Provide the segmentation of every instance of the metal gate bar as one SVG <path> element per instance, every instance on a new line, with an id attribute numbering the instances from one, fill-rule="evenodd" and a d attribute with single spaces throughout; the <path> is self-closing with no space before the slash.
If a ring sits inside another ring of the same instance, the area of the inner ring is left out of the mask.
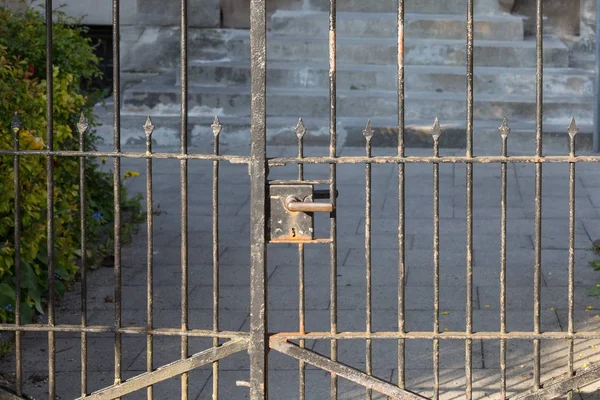
<path id="1" fill-rule="evenodd" d="M 329 17 L 329 95 L 330 99 L 329 110 L 329 131 L 330 135 L 329 142 L 329 155 L 332 159 L 337 157 L 337 77 L 336 73 L 337 69 L 337 7 L 336 0 L 330 0 Z M 338 292 L 337 279 L 337 222 L 336 207 L 337 199 L 335 193 L 337 193 L 337 166 L 334 164 L 330 164 L 329 178 L 330 180 L 329 188 L 331 195 L 331 202 L 334 210 L 330 215 L 330 326 L 330 330 L 333 334 L 337 332 L 338 318 L 338 307 L 337 296 Z M 338 382 L 336 373 L 331 373 L 331 400 L 337 400 Z M 338 345 L 336 340 L 332 340 L 330 344 L 331 360 L 336 361 L 338 357 Z"/>
<path id="2" fill-rule="evenodd" d="M 120 384 L 122 380 L 122 368 L 121 364 L 122 356 L 122 333 L 119 331 L 122 323 L 122 288 L 121 253 L 121 193 L 120 189 L 121 181 L 121 158 L 113 157 L 113 173 L 114 179 L 113 183 L 114 199 L 114 267 L 115 289 L 114 301 L 115 303 L 115 328 L 114 351 L 114 384 Z M 113 140 L 114 152 L 118 154 L 121 150 L 120 119 L 120 107 L 121 103 L 120 98 L 120 0 L 113 0 L 113 83 Z"/>
<path id="3" fill-rule="evenodd" d="M 152 183 L 153 161 L 151 158 L 146 158 L 146 206 L 147 228 L 147 253 L 146 276 L 146 293 L 147 297 L 146 314 L 146 329 L 150 332 L 154 328 L 153 305 L 153 274 L 154 258 L 153 256 L 154 248 L 153 234 L 154 236 L 153 223 L 153 187 Z M 153 371 L 154 357 L 154 342 L 153 337 L 149 332 L 146 336 L 146 371 L 149 373 Z M 146 141 L 146 154 L 152 155 L 152 135 L 155 128 L 149 117 L 144 125 L 144 130 Z M 147 386 L 147 399 L 153 399 L 153 385 Z"/>
<path id="4" fill-rule="evenodd" d="M 405 293 L 406 271 L 405 226 L 405 163 L 398 163 L 398 305 L 398 333 L 405 334 Z M 403 158 L 405 155 L 405 139 L 404 135 L 405 127 L 405 80 L 404 37 L 405 7 L 404 0 L 398 0 L 397 45 L 397 69 L 398 81 L 397 85 L 398 91 L 398 143 L 397 156 Z M 398 380 L 398 385 L 401 389 L 405 389 L 405 341 L 401 338 L 398 342 L 397 358 Z"/>
<path id="5" fill-rule="evenodd" d="M 251 287 L 250 310 L 250 399 L 264 399 L 268 394 L 268 350 L 267 337 L 268 333 L 266 277 L 266 189 L 266 71 L 266 5 L 265 0 L 250 0 L 250 25 L 251 83 L 251 151 L 250 160 L 251 194 L 250 220 L 251 228 Z"/>
<path id="6" fill-rule="evenodd" d="M 542 164 L 536 162 L 535 167 L 534 234 L 534 330 L 537 334 L 541 332 L 541 268 L 542 257 L 541 253 L 542 205 Z M 543 112 L 543 0 L 536 0 L 536 25 L 537 29 L 536 34 L 536 156 L 542 156 Z M 541 342 L 538 340 L 534 340 L 533 359 L 534 364 L 533 379 L 533 390 L 539 390 L 541 383 L 541 373 L 540 369 L 541 359 Z"/>
<path id="7" fill-rule="evenodd" d="M 181 219 L 181 325 L 182 332 L 188 330 L 188 277 L 189 273 L 188 262 L 188 160 L 182 159 L 180 163 Z M 181 36 L 180 43 L 180 59 L 181 89 L 180 154 L 187 154 L 188 148 L 187 138 L 188 130 L 188 99 L 187 95 L 188 85 L 188 0 L 181 0 L 180 31 Z M 181 374 L 181 400 L 188 400 L 188 372 Z M 188 336 L 181 336 L 181 359 L 184 360 L 188 357 Z"/>

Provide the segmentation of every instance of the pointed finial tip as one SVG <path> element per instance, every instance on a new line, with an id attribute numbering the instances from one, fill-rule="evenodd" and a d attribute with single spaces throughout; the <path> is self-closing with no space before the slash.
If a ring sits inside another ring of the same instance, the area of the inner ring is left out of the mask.
<path id="1" fill-rule="evenodd" d="M 500 127 L 498 128 L 500 133 L 503 138 L 507 138 L 511 131 L 511 128 L 509 128 L 508 123 L 506 118 L 503 118 L 503 121 Z"/>
<path id="2" fill-rule="evenodd" d="M 15 112 L 11 124 L 11 129 L 12 127 L 13 131 L 17 131 L 21 129 L 22 125 L 22 123 L 19 117 L 17 112 Z"/>
<path id="3" fill-rule="evenodd" d="M 570 124 L 568 128 L 568 132 L 571 137 L 573 138 L 578 134 L 579 130 L 578 125 L 577 127 L 576 121 L 574 117 L 571 117 Z"/>
<path id="4" fill-rule="evenodd" d="M 434 139 L 434 140 L 438 140 L 442 133 L 441 127 L 439 121 L 439 120 L 436 116 L 432 129 L 432 135 Z"/>
<path id="5" fill-rule="evenodd" d="M 222 130 L 222 126 L 218 117 L 216 114 L 213 122 L 211 125 L 212 130 L 215 137 L 219 135 L 220 134 Z"/>
<path id="6" fill-rule="evenodd" d="M 306 127 L 304 125 L 302 118 L 299 118 L 298 122 L 295 128 L 295 132 L 298 138 L 301 139 L 303 138 L 307 131 Z"/>
<path id="7" fill-rule="evenodd" d="M 77 124 L 77 128 L 79 133 L 83 135 L 88 129 L 89 127 L 89 123 L 83 112 L 81 112 L 79 121 Z"/>
<path id="8" fill-rule="evenodd" d="M 143 127 L 145 132 L 146 136 L 151 136 L 154 131 L 155 127 L 152 122 L 151 117 L 148 115 L 145 123 Z"/>
<path id="9" fill-rule="evenodd" d="M 367 140 L 369 140 L 373 137 L 375 132 L 373 131 L 371 120 L 369 119 L 364 130 L 363 129 L 363 134 Z"/>

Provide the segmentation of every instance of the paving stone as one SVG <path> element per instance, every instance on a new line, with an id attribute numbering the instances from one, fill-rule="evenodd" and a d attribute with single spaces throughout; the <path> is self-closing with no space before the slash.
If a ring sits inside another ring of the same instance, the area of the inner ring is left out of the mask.
<path id="1" fill-rule="evenodd" d="M 405 203 L 405 212 L 408 220 L 411 216 L 420 219 L 429 217 L 433 215 L 433 196 L 411 196 L 407 197 Z M 440 207 L 439 214 L 441 218 L 452 218 L 454 214 L 454 208 L 452 198 L 448 196 L 440 196 Z M 383 216 L 387 218 L 397 219 L 398 211 L 397 195 L 393 197 L 389 197 L 385 203 L 383 211 Z"/>
<path id="2" fill-rule="evenodd" d="M 564 377 L 568 372 L 567 366 L 568 354 L 568 343 L 563 340 L 559 341 L 542 341 L 541 346 L 541 362 L 542 382 L 559 377 Z M 516 367 L 521 367 L 527 376 L 533 369 L 533 345 L 531 341 L 509 340 L 507 343 L 507 364 Z M 597 363 L 600 356 L 597 349 L 598 341 L 579 341 L 575 344 L 574 353 L 575 371 L 585 369 L 590 365 Z M 493 341 L 484 341 L 484 350 L 486 367 L 489 366 L 494 369 L 499 369 L 500 350 L 500 343 Z"/>
<path id="3" fill-rule="evenodd" d="M 409 340 L 406 344 L 406 359 L 411 361 L 407 364 L 407 369 L 418 369 L 433 368 L 433 346 L 432 341 L 418 340 Z M 342 362 L 360 370 L 365 370 L 365 342 L 360 340 L 338 341 L 338 359 Z M 374 366 L 387 367 L 391 369 L 397 365 L 397 341 L 391 340 L 384 341 L 374 341 L 372 350 Z M 458 345 L 465 342 L 453 341 L 440 341 L 440 368 L 459 368 L 464 365 L 464 346 Z M 473 352 L 474 368 L 482 368 L 481 359 L 481 347 L 480 343 L 474 343 Z M 317 341 L 314 351 L 323 354 L 329 354 L 329 341 Z"/>
<path id="4" fill-rule="evenodd" d="M 439 240 L 440 252 L 449 252 L 457 248 L 461 249 L 466 248 L 466 236 L 462 235 L 440 235 Z M 500 250 L 499 238 L 495 235 L 490 235 L 476 234 L 473 239 L 474 248 L 481 251 L 485 251 Z M 513 234 L 507 237 L 507 246 L 511 248 L 526 249 L 533 249 L 531 235 Z M 433 249 L 433 241 L 431 235 L 414 234 L 413 248 L 421 250 Z"/>
<path id="5" fill-rule="evenodd" d="M 568 295 L 568 291 L 566 287 L 542 287 L 541 296 L 541 308 L 547 310 L 552 308 L 557 309 L 563 309 L 567 308 L 568 303 L 567 299 Z M 524 291 L 522 288 L 509 288 L 507 290 L 507 306 L 508 310 L 529 310 L 533 311 L 533 290 Z M 588 305 L 594 306 L 600 304 L 599 299 L 589 297 L 587 293 L 593 286 L 580 286 L 575 291 L 575 307 L 579 309 L 584 309 Z M 493 287 L 488 287 L 484 290 L 480 288 L 479 293 L 479 300 L 482 305 L 487 305 L 492 309 L 499 309 L 499 288 Z"/>
<path id="6" fill-rule="evenodd" d="M 240 310 L 249 311 L 250 307 L 250 291 L 248 287 L 244 288 L 237 286 L 222 286 L 220 289 L 220 306 L 228 310 Z M 269 307 L 272 309 L 297 309 L 298 305 L 297 295 L 291 293 L 290 287 L 280 286 L 274 286 L 269 288 Z M 205 287 L 199 286 L 190 292 L 189 308 L 202 309 L 212 308 L 212 290 L 206 290 Z M 311 295 L 306 297 L 306 305 L 307 309 L 326 309 L 329 303 L 329 294 L 328 290 L 315 290 Z"/>
<path id="7" fill-rule="evenodd" d="M 405 307 L 409 310 L 433 310 L 433 293 L 432 288 L 414 286 L 410 286 L 406 288 L 406 302 Z M 366 305 L 366 292 L 364 287 L 347 286 L 342 288 L 338 288 L 338 309 L 351 309 L 358 310 L 365 309 Z M 390 286 L 377 286 L 372 289 L 373 310 L 396 310 L 397 304 L 397 289 Z M 465 287 L 458 287 L 442 286 L 440 289 L 440 306 L 449 309 L 464 309 Z"/>
<path id="8" fill-rule="evenodd" d="M 237 310 L 229 310 L 221 308 L 219 311 L 219 326 L 221 330 L 232 331 L 239 331 L 246 321 L 249 312 Z M 161 310 L 155 309 L 153 313 L 153 326 L 156 328 L 164 328 L 181 329 L 181 311 L 179 308 L 170 310 Z M 212 309 L 200 309 L 190 306 L 188 314 L 189 319 L 188 324 L 189 329 L 203 329 L 208 330 L 212 329 L 212 323 L 213 313 Z M 139 309 L 124 309 L 122 315 L 122 327 L 145 327 L 147 322 L 145 307 Z M 107 311 L 95 311 L 90 314 L 88 321 L 89 325 L 109 326 L 114 325 L 115 312 Z M 115 334 L 97 334 L 103 336 L 113 337 Z M 134 335 L 134 337 L 140 338 L 144 335 Z"/>
<path id="9" fill-rule="evenodd" d="M 115 297 L 114 299 L 115 290 L 114 286 L 97 286 L 92 294 L 91 292 L 88 299 L 88 310 L 113 310 L 115 307 Z M 154 288 L 153 292 L 154 298 L 154 307 L 157 309 L 174 309 L 180 306 L 180 291 L 178 286 L 164 286 Z M 124 286 L 122 289 L 122 300 L 121 304 L 123 309 L 138 309 L 142 307 L 146 304 L 146 288 L 142 286 Z"/>
<path id="10" fill-rule="evenodd" d="M 76 372 L 81 370 L 81 339 L 72 337 L 57 333 L 55 342 L 56 354 L 56 372 Z M 112 370 L 114 366 L 114 339 L 90 334 L 88 338 L 88 371 L 97 371 Z M 43 373 L 48 373 L 48 343 L 46 334 L 46 340 L 41 340 L 37 337 L 24 337 L 23 342 L 23 371 Z M 145 343 L 134 338 L 123 338 L 122 362 L 124 366 L 129 365 L 138 355 L 144 349 Z M 2 371 L 14 371 L 16 367 L 14 357 L 2 359 Z"/>
<path id="11" fill-rule="evenodd" d="M 431 250 L 409 249 L 406 252 L 406 265 L 411 266 L 427 268 L 433 264 L 433 256 Z M 394 268 L 398 266 L 398 251 L 390 249 L 382 249 L 372 253 L 372 263 L 380 268 L 388 268 L 387 266 Z M 444 266 L 457 266 L 466 265 L 465 256 L 461 249 L 461 252 L 440 252 L 440 262 L 441 268 Z M 364 265 L 364 248 L 350 249 L 347 258 L 343 265 L 348 266 Z M 477 260 L 477 253 L 474 258 Z"/>

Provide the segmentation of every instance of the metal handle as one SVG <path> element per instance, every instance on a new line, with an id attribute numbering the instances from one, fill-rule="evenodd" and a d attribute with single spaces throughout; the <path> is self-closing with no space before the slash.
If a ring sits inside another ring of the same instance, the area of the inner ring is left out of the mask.
<path id="1" fill-rule="evenodd" d="M 333 212 L 333 204 L 331 203 L 302 202 L 296 197 L 291 196 L 286 199 L 285 204 L 286 209 L 291 212 L 304 212 L 308 213 L 319 212 Z"/>

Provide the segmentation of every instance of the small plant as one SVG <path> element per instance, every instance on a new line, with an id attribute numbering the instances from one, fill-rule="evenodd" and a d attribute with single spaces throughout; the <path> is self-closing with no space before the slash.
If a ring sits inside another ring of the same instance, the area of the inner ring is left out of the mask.
<path id="1" fill-rule="evenodd" d="M 45 19 L 39 11 L 29 7 L 22 12 L 15 12 L 0 6 L 0 99 L 0 149 L 13 149 L 13 134 L 10 124 L 16 111 L 23 123 L 19 135 L 20 147 L 22 151 L 47 149 L 46 120 Z M 105 162 L 89 159 L 86 164 L 86 231 L 88 250 L 85 255 L 80 253 L 79 159 L 75 157 L 54 157 L 52 161 L 54 173 L 54 275 L 57 298 L 61 298 L 79 274 L 80 257 L 86 257 L 89 265 L 99 265 L 107 254 L 112 254 L 114 244 L 112 228 L 114 215 L 112 171 L 102 171 Z M 78 26 L 78 21 L 70 18 L 58 10 L 53 12 L 55 19 L 53 27 L 53 79 L 54 139 L 53 150 L 79 150 L 77 123 L 82 112 L 88 120 L 90 128 L 86 135 L 86 150 L 94 150 L 98 139 L 95 134 L 96 118 L 91 111 L 102 93 L 91 90 L 89 84 L 92 78 L 100 76 L 99 63 L 90 40 L 84 37 L 85 29 Z M 44 313 L 48 299 L 47 207 L 46 158 L 38 155 L 21 155 L 19 165 L 21 193 L 20 203 L 21 219 L 21 322 L 29 323 L 36 313 Z M 15 201 L 13 156 L 0 156 L 0 260 L 0 323 L 14 322 L 16 300 L 14 222 Z M 130 197 L 122 184 L 121 198 L 123 242 L 130 240 L 143 216 L 140 196 Z M 136 173 L 130 172 L 123 182 L 135 178 Z"/>

